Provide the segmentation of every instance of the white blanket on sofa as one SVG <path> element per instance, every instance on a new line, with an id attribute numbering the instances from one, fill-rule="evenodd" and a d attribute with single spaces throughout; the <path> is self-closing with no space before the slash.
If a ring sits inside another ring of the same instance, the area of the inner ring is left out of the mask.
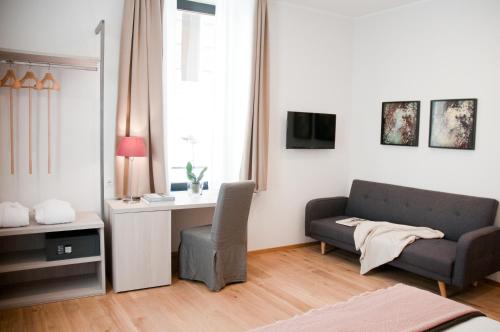
<path id="1" fill-rule="evenodd" d="M 374 268 L 389 262 L 393 260 L 399 256 L 406 246 L 412 243 L 418 239 L 432 239 L 443 238 L 444 234 L 440 231 L 431 229 L 426 227 L 418 227 L 396 224 L 388 222 L 376 221 L 378 222 L 357 218 L 349 218 L 336 221 L 339 224 L 356 228 L 354 232 L 354 240 L 356 249 L 361 251 L 361 255 L 360 259 L 361 267 L 360 273 L 364 274 Z"/>

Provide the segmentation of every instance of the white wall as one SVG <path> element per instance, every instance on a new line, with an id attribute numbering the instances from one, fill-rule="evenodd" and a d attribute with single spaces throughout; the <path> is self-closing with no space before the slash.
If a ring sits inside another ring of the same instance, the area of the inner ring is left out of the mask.
<path id="1" fill-rule="evenodd" d="M 34 138 L 37 159 L 35 173 L 31 176 L 27 175 L 24 118 L 26 111 L 26 91 L 21 91 L 19 112 L 21 119 L 18 144 L 19 164 L 20 168 L 15 176 L 7 175 L 8 169 L 6 126 L 7 89 L 1 89 L 0 104 L 2 116 L 1 143 L 0 200 L 19 200 L 28 205 L 45 198 L 54 197 L 68 200 L 78 209 L 99 211 L 99 152 L 98 121 L 99 107 L 98 94 L 99 74 L 95 72 L 85 72 L 59 69 L 53 71 L 55 76 L 61 80 L 62 89 L 54 99 L 54 136 L 55 168 L 53 176 L 46 176 L 46 145 L 44 137 L 45 126 L 43 115 L 46 110 L 45 101 L 41 95 L 35 106 L 35 124 L 37 132 Z M 99 57 L 99 37 L 93 34 L 100 19 L 106 19 L 105 120 L 105 172 L 107 180 L 113 181 L 114 141 L 118 59 L 123 0 L 109 0 L 105 1 L 49 0 L 40 1 L 34 0 L 1 0 L 0 5 L 0 47 L 38 52 Z M 110 183 L 106 189 L 106 196 L 113 197 L 113 187 Z M 18 75 L 24 74 L 26 68 L 19 68 Z M 47 70 L 34 69 L 42 76 Z M 0 73 L 5 72 L 2 66 Z"/>
<path id="2" fill-rule="evenodd" d="M 280 1 L 272 1 L 269 8 L 270 82 L 270 134 L 268 191 L 257 194 L 253 202 L 249 223 L 249 250 L 301 243 L 308 240 L 304 235 L 304 207 L 311 198 L 345 194 L 347 186 L 347 118 L 350 108 L 351 78 L 351 23 L 349 19 L 323 12 L 284 3 Z M 286 115 L 288 111 L 322 112 L 337 114 L 336 150 L 285 150 Z"/>
<path id="3" fill-rule="evenodd" d="M 500 201 L 500 155 L 499 151 L 500 133 L 500 112 L 498 100 L 500 89 L 500 2 L 496 0 L 436 0 L 420 2 L 416 4 L 354 20 L 352 112 L 350 122 L 349 148 L 352 152 L 349 161 L 349 181 L 358 178 L 443 191 L 496 198 Z M 478 98 L 476 149 L 472 151 L 465 151 L 428 148 L 430 99 L 465 98 Z M 387 146 L 380 145 L 380 128 L 381 102 L 393 100 L 421 100 L 420 146 L 416 148 Z"/>

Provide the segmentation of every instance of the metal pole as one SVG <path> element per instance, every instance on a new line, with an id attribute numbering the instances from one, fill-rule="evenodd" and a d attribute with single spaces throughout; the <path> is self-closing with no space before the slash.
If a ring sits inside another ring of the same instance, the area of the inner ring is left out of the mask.
<path id="1" fill-rule="evenodd" d="M 0 60 L 0 64 L 1 63 L 16 65 L 23 65 L 30 66 L 45 67 L 54 68 L 71 69 L 78 70 L 93 71 L 97 71 L 98 69 L 97 67 L 89 66 L 67 65 L 59 64 L 43 63 L 29 62 L 13 60 Z"/>
<path id="2" fill-rule="evenodd" d="M 101 20 L 98 25 L 95 29 L 95 35 L 100 34 L 100 100 L 100 189 L 101 217 L 103 220 L 105 216 L 104 209 L 104 69 L 105 35 L 105 21 Z"/>
<path id="3" fill-rule="evenodd" d="M 133 195 L 132 193 L 132 189 L 133 173 L 134 157 L 130 157 L 132 158 L 129 158 L 130 162 L 130 170 L 129 187 L 129 203 L 133 203 L 134 201 Z"/>

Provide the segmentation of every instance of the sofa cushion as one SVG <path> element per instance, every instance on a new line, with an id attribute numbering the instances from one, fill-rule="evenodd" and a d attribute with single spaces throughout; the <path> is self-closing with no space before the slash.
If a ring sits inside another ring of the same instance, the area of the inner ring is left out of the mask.
<path id="1" fill-rule="evenodd" d="M 324 238 L 329 238 L 336 241 L 340 241 L 350 245 L 354 248 L 355 247 L 354 240 L 354 233 L 355 227 L 350 227 L 342 225 L 336 223 L 337 220 L 345 219 L 351 217 L 345 216 L 337 216 L 335 217 L 325 218 L 311 221 L 310 229 L 313 236 L 316 235 L 320 236 Z"/>
<path id="2" fill-rule="evenodd" d="M 345 214 L 371 220 L 384 221 L 415 226 L 426 226 L 443 232 L 446 239 L 457 241 L 462 234 L 494 224 L 498 202 L 493 199 L 459 195 L 385 184 L 365 181 L 355 180 L 353 182 Z"/>
<path id="3" fill-rule="evenodd" d="M 443 239 L 419 239 L 405 248 L 399 257 L 394 260 L 397 262 L 410 265 L 429 271 L 433 272 L 444 277 L 451 277 L 455 260 L 457 243 L 456 242 Z"/>

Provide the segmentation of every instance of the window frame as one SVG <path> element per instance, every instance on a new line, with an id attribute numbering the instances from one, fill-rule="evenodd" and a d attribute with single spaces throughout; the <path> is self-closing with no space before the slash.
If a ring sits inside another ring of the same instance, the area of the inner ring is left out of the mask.
<path id="1" fill-rule="evenodd" d="M 202 14 L 211 15 L 215 16 L 216 12 L 216 6 L 211 4 L 203 3 L 194 1 L 186 0 L 177 0 L 177 10 L 187 11 L 194 12 Z"/>

